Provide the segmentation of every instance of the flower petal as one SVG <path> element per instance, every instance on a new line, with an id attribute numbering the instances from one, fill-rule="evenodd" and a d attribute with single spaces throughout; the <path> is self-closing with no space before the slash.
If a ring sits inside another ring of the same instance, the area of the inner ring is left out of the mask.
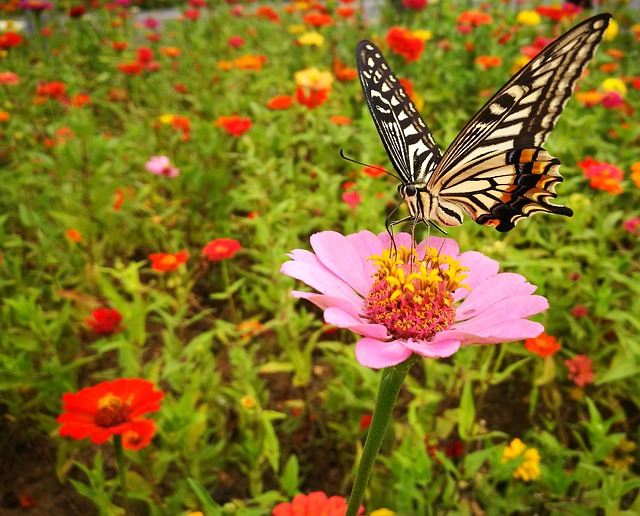
<path id="1" fill-rule="evenodd" d="M 389 339 L 386 327 L 380 324 L 372 324 L 362 320 L 359 316 L 353 314 L 336 307 L 325 309 L 324 316 L 325 322 L 340 327 L 348 329 L 355 333 L 376 339 Z"/>
<path id="2" fill-rule="evenodd" d="M 461 345 L 460 341 L 454 338 L 443 338 L 436 340 L 435 339 L 431 342 L 423 341 L 418 341 L 411 339 L 407 340 L 404 344 L 407 348 L 420 355 L 426 358 L 441 358 L 448 357 L 456 353 L 459 349 Z M 443 335 L 441 333 L 437 335 Z"/>
<path id="3" fill-rule="evenodd" d="M 368 294 L 371 286 L 371 275 L 367 273 L 363 264 L 367 257 L 363 256 L 363 252 L 358 247 L 359 239 L 350 240 L 337 232 L 325 231 L 311 236 L 311 245 L 321 263 L 330 271 L 360 294 L 364 296 Z"/>
<path id="4" fill-rule="evenodd" d="M 377 369 L 396 365 L 407 359 L 412 353 L 401 341 L 397 340 L 387 342 L 366 337 L 359 340 L 356 345 L 355 351 L 357 360 L 361 365 Z"/>

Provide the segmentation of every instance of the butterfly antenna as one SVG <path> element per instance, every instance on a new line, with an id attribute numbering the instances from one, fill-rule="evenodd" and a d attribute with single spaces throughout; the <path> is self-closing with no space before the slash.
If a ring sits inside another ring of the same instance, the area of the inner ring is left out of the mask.
<path id="1" fill-rule="evenodd" d="M 340 149 L 339 153 L 342 159 L 357 164 L 377 170 L 381 171 L 400 181 L 400 178 L 385 169 L 356 160 L 353 159 L 345 155 L 343 149 Z"/>

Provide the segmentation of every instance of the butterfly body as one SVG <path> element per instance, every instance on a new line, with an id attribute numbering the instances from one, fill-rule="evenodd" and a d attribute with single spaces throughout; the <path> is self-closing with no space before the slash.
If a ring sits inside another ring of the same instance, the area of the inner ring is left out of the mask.
<path id="1" fill-rule="evenodd" d="M 559 170 L 560 161 L 550 155 L 541 147 L 555 125 L 579 78 L 593 56 L 611 18 L 610 14 L 600 14 L 581 23 L 546 47 L 506 83 L 468 123 L 443 155 L 426 124 L 377 47 L 365 39 L 357 45 L 356 58 L 360 82 L 373 120 L 388 155 L 402 182 L 398 190 L 408 207 L 410 216 L 403 220 L 454 226 L 461 225 L 465 213 L 479 224 L 495 226 L 498 231 L 509 231 L 520 220 L 538 211 L 572 216 L 570 208 L 551 204 L 550 200 L 556 197 L 555 185 L 563 180 Z"/>

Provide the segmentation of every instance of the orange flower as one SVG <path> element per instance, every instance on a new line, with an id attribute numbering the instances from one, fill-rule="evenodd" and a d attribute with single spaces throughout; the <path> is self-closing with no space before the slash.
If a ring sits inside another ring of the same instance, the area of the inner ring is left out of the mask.
<path id="1" fill-rule="evenodd" d="M 500 57 L 496 56 L 481 55 L 475 59 L 475 63 L 485 70 L 487 70 L 490 68 L 497 67 L 501 65 L 502 61 Z"/>
<path id="2" fill-rule="evenodd" d="M 640 161 L 636 162 L 631 165 L 631 178 L 634 183 L 636 187 L 640 188 Z"/>
<path id="3" fill-rule="evenodd" d="M 226 71 L 230 70 L 234 68 L 234 66 L 233 62 L 229 61 L 218 61 L 216 65 L 218 69 Z"/>
<path id="4" fill-rule="evenodd" d="M 472 27 L 476 27 L 484 24 L 488 24 L 492 23 L 493 19 L 489 14 L 478 11 L 469 10 L 461 13 L 458 18 L 456 23 L 459 25 L 466 25 Z"/>
<path id="5" fill-rule="evenodd" d="M 151 254 L 147 257 L 152 261 L 151 266 L 152 270 L 160 272 L 169 272 L 177 270 L 179 266 L 185 263 L 189 259 L 189 254 L 185 249 L 174 254 L 166 253 L 157 253 Z"/>
<path id="6" fill-rule="evenodd" d="M 68 229 L 65 233 L 66 238 L 67 238 L 71 241 L 77 243 L 82 242 L 83 238 L 81 234 L 78 230 L 74 229 Z"/>
<path id="7" fill-rule="evenodd" d="M 337 125 L 350 125 L 351 123 L 351 118 L 341 115 L 334 115 L 330 117 L 330 121 L 334 124 Z"/>
<path id="8" fill-rule="evenodd" d="M 410 30 L 402 27 L 391 27 L 387 33 L 386 40 L 391 50 L 397 54 L 405 58 L 406 62 L 414 61 L 418 59 L 424 49 L 425 45 L 423 40 L 416 38 Z"/>
<path id="9" fill-rule="evenodd" d="M 611 73 L 617 70 L 619 64 L 615 63 L 606 63 L 600 66 L 600 71 L 601 71 L 605 73 Z"/>
<path id="10" fill-rule="evenodd" d="M 334 59 L 332 66 L 333 72 L 335 76 L 339 81 L 346 82 L 354 80 L 357 76 L 357 69 L 348 67 L 343 63 L 337 59 Z"/>
<path id="11" fill-rule="evenodd" d="M 621 50 L 615 48 L 605 49 L 605 53 L 609 56 L 616 60 L 621 60 L 624 56 L 624 52 Z"/>
<path id="12" fill-rule="evenodd" d="M 137 378 L 103 382 L 92 387 L 86 387 L 75 393 L 65 393 L 62 398 L 64 412 L 56 419 L 61 425 L 59 433 L 62 437 L 70 437 L 77 440 L 89 437 L 94 444 L 104 443 L 113 435 L 124 435 L 123 446 L 128 449 L 136 450 L 148 444 L 155 433 L 156 428 L 155 421 L 140 417 L 146 413 L 159 411 L 164 393 L 154 390 L 155 385 L 149 381 Z"/>
<path id="13" fill-rule="evenodd" d="M 0 111 L 0 123 L 6 122 L 6 121 L 10 120 L 11 116 L 9 112 L 5 111 Z"/>
<path id="14" fill-rule="evenodd" d="M 584 92 L 576 92 L 575 97 L 581 104 L 587 107 L 592 107 L 599 104 L 602 100 L 604 95 L 601 93 L 594 90 Z"/>
<path id="15" fill-rule="evenodd" d="M 89 103 L 91 98 L 89 94 L 77 94 L 69 101 L 69 105 L 75 107 L 81 107 Z"/>
<path id="16" fill-rule="evenodd" d="M 348 7 L 340 7 L 336 8 L 335 13 L 341 18 L 346 19 L 352 17 L 356 11 L 352 8 Z"/>
<path id="17" fill-rule="evenodd" d="M 160 49 L 160 53 L 168 57 L 174 58 L 178 57 L 181 53 L 181 49 L 179 47 L 169 46 L 167 47 L 161 47 Z"/>
<path id="18" fill-rule="evenodd" d="M 234 59 L 233 64 L 236 68 L 247 70 L 262 70 L 264 64 L 267 60 L 266 56 L 262 55 L 245 55 Z"/>
<path id="19" fill-rule="evenodd" d="M 274 110 L 281 110 L 288 109 L 292 104 L 294 100 L 292 96 L 282 95 L 281 96 L 277 96 L 270 99 L 267 105 L 269 109 Z"/>
<path id="20" fill-rule="evenodd" d="M 534 338 L 530 338 L 525 341 L 525 347 L 530 351 L 544 358 L 544 357 L 553 356 L 561 347 L 556 338 L 552 336 L 550 336 L 543 332 L 538 336 Z"/>
<path id="21" fill-rule="evenodd" d="M 217 120 L 213 123 L 217 127 L 222 127 L 230 134 L 236 137 L 240 136 L 246 132 L 251 128 L 252 124 L 251 120 L 247 118 L 242 118 L 235 114 L 231 116 L 219 116 Z"/>

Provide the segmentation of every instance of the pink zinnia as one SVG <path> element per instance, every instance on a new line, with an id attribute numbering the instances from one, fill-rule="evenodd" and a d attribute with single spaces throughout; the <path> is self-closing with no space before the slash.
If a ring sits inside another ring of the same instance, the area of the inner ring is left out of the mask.
<path id="1" fill-rule="evenodd" d="M 149 171 L 157 175 L 168 177 L 174 177 L 178 176 L 180 172 L 178 168 L 172 166 L 169 158 L 165 156 L 152 156 L 149 160 L 145 165 L 145 168 Z"/>
<path id="2" fill-rule="evenodd" d="M 549 305 L 545 297 L 532 295 L 537 288 L 520 275 L 512 273 L 498 273 L 499 266 L 497 262 L 475 251 L 460 253 L 457 243 L 449 238 L 432 237 L 411 249 L 411 236 L 405 232 L 395 236 L 396 252 L 387 233 L 376 234 L 366 231 L 346 236 L 333 232 L 322 232 L 311 236 L 311 245 L 315 253 L 303 250 L 294 250 L 288 255 L 293 259 L 283 264 L 281 272 L 304 282 L 321 293 L 293 291 L 295 297 L 307 299 L 324 310 L 324 319 L 329 324 L 348 329 L 363 336 L 356 344 L 356 357 L 362 365 L 374 368 L 394 366 L 402 362 L 414 353 L 427 358 L 449 357 L 466 345 L 503 343 L 537 336 L 544 330 L 543 325 L 525 319 L 546 309 Z"/>

